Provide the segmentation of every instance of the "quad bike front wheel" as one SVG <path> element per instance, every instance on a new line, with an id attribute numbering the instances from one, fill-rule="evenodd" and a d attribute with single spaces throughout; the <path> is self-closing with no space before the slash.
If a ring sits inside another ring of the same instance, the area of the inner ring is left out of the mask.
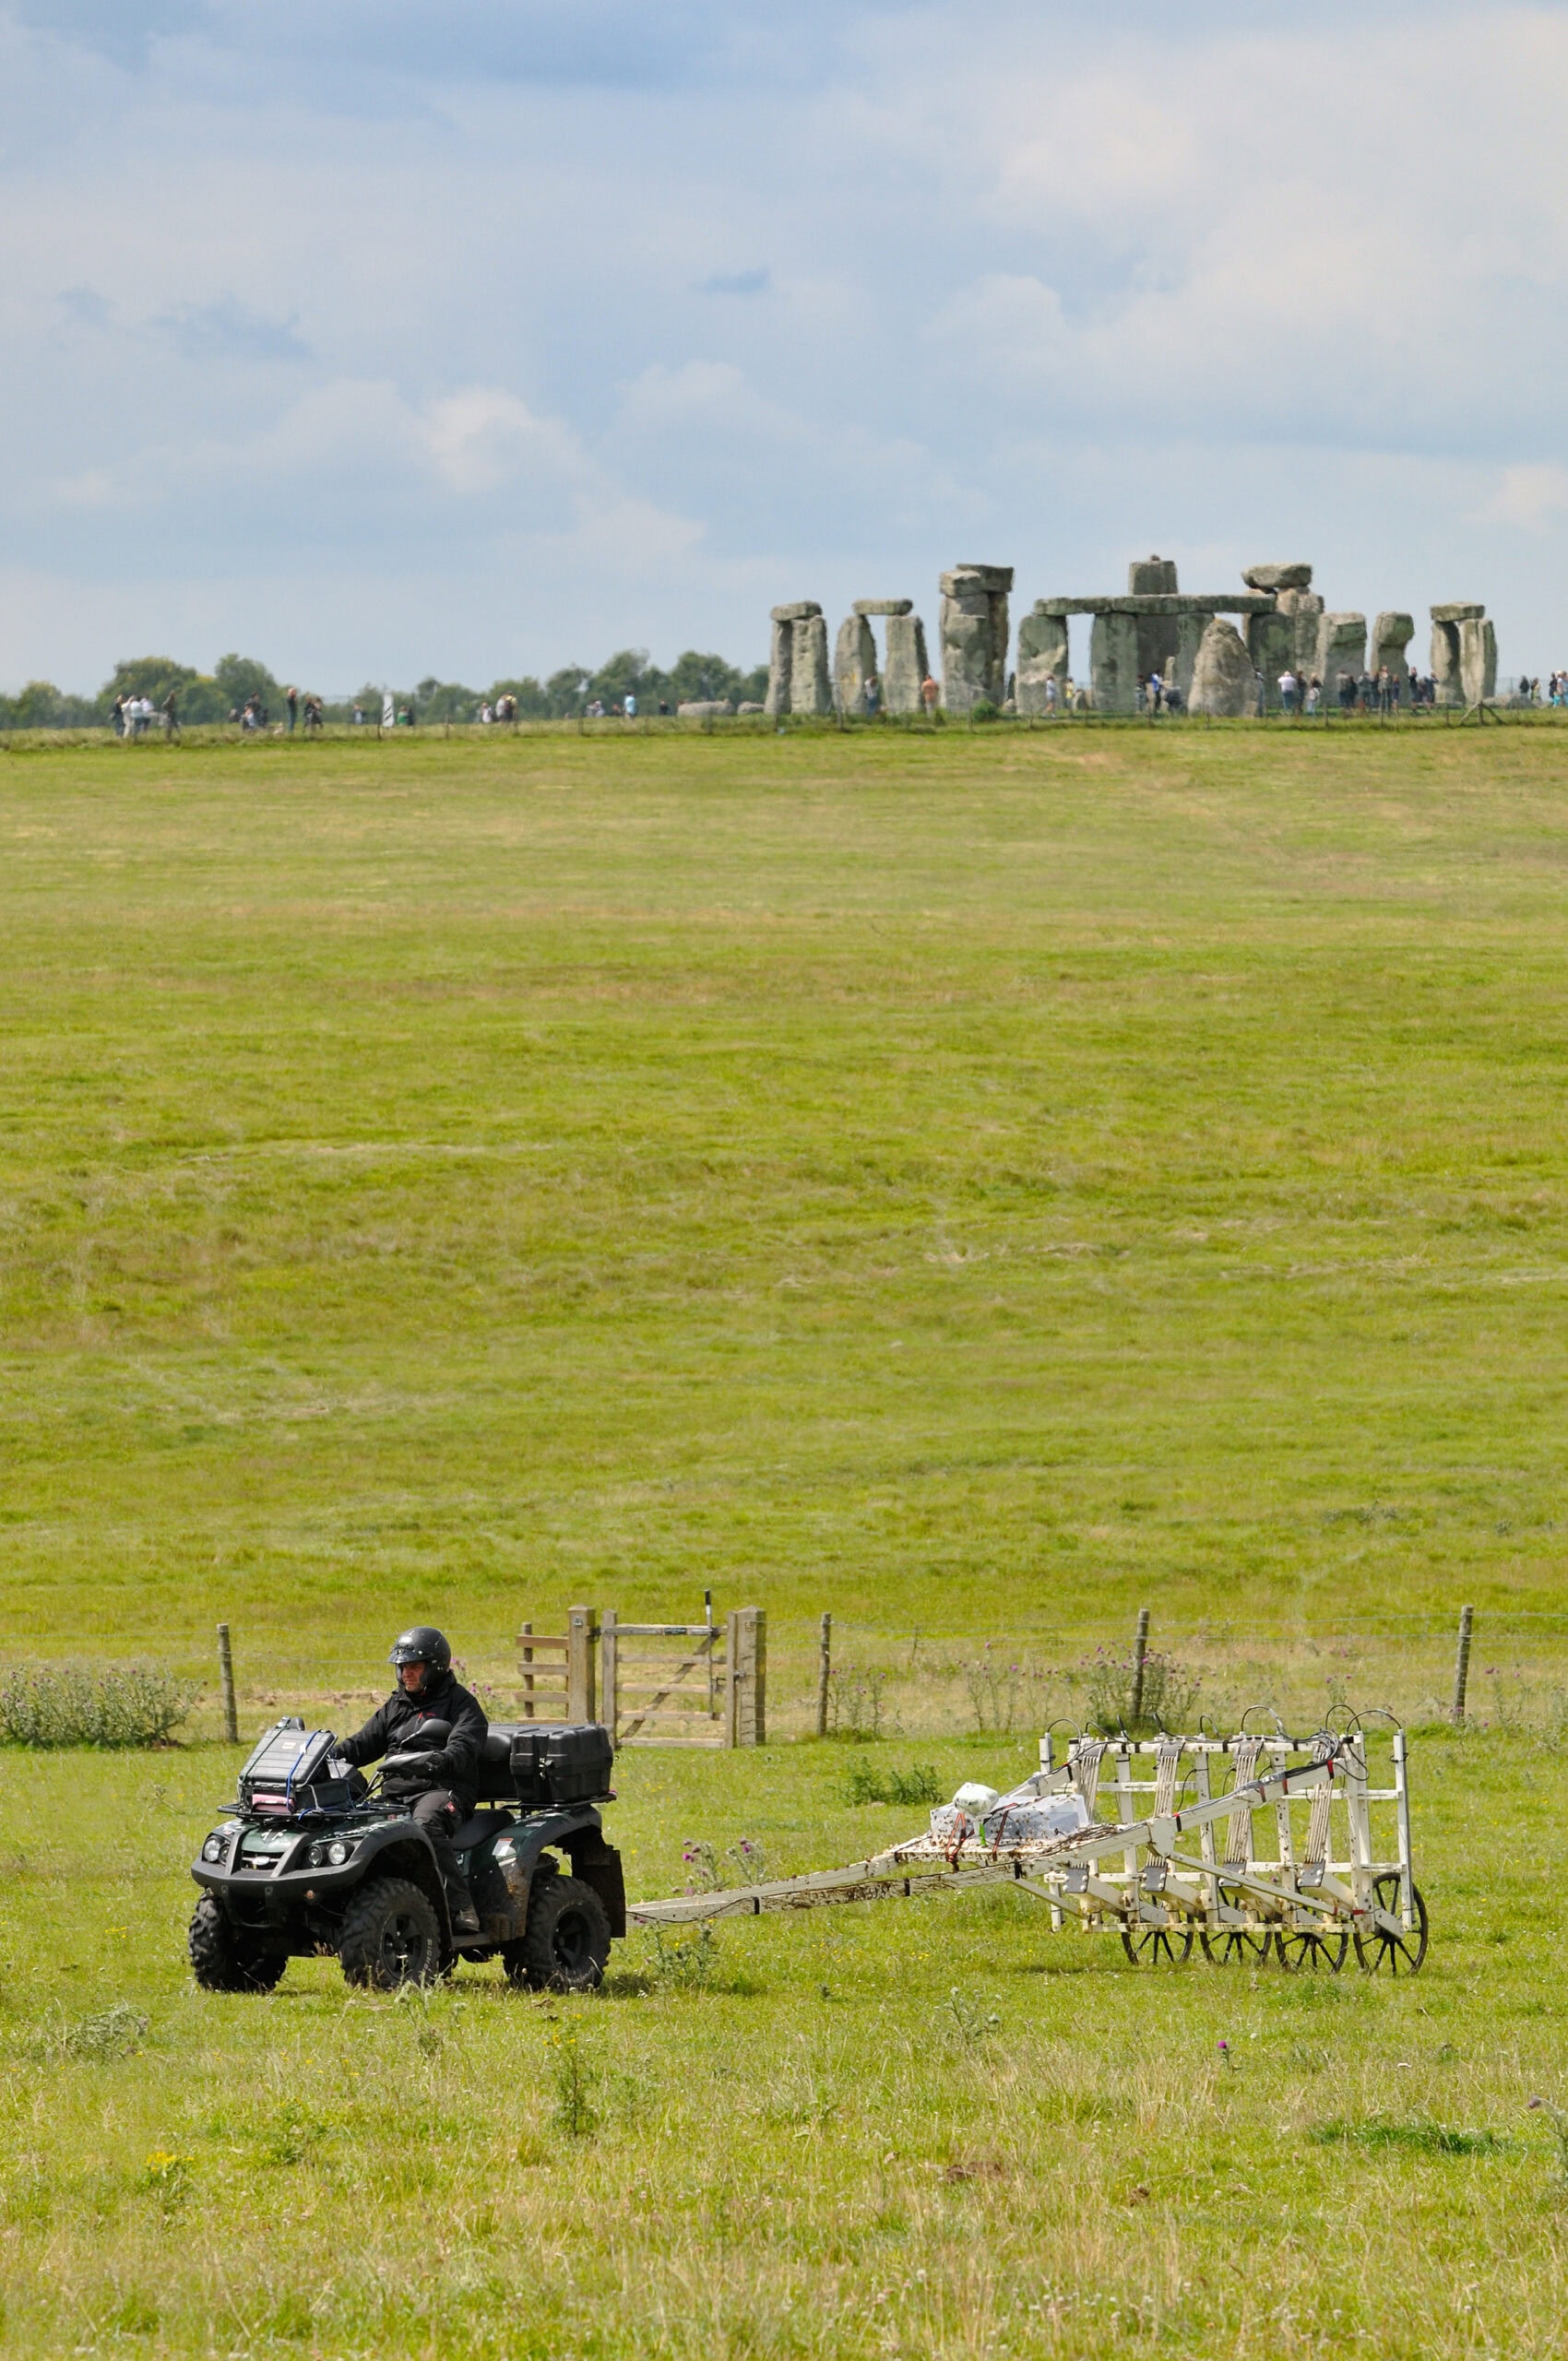
<path id="1" fill-rule="evenodd" d="M 434 1983 L 442 1974 L 442 1929 L 435 1908 L 421 1888 L 405 1879 L 384 1877 L 372 1880 L 354 1897 L 345 1913 L 338 1947 L 344 1977 L 350 1985 L 388 1991 L 408 1984 Z"/>
<path id="2" fill-rule="evenodd" d="M 598 1894 L 580 1880 L 561 1874 L 534 1884 L 523 1937 L 502 1947 L 505 1972 L 512 1984 L 528 1988 L 583 1992 L 599 1987 L 609 1958 L 612 1939 L 608 1916 Z"/>
<path id="3" fill-rule="evenodd" d="M 196 1983 L 207 1991 L 263 1994 L 275 1988 L 287 1964 L 287 1953 L 265 1947 L 254 1934 L 234 1925 L 215 1895 L 208 1893 L 200 1896 L 189 1926 L 186 1947 Z"/>

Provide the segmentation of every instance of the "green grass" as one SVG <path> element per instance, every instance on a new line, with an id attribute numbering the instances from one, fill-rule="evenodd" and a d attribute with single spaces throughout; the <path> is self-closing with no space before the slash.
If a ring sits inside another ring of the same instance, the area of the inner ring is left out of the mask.
<path id="1" fill-rule="evenodd" d="M 1070 1669 L 1144 1604 L 1218 1703 L 1377 1697 L 1430 1718 L 1460 1599 L 1477 1603 L 1476 1692 L 1492 1730 L 1416 1747 L 1416 1838 L 1434 1948 L 1412 1987 L 1228 1970 L 1142 1974 L 1004 1895 L 725 1926 L 710 1952 L 631 1943 L 600 2000 L 539 2007 L 477 1975 L 413 2005 L 348 1999 L 331 1963 L 301 1964 L 266 2002 L 197 1996 L 180 1958 L 189 1856 L 229 1774 L 213 1745 L 139 1759 L 2 1755 L 0 2283 L 10 2349 L 411 2355 L 978 2355 L 1558 2352 L 1565 2295 L 1559 2143 L 1530 2095 L 1563 2098 L 1555 1893 L 1561 1883 L 1568 1141 L 1564 739 L 1547 724 L 1503 730 L 884 732 L 41 750 L 0 755 L 0 1572 L 13 1655 L 153 1657 L 205 1675 L 217 1618 L 234 1625 L 247 1725 L 297 1697 L 347 1720 L 401 1622 L 439 1619 L 476 1674 L 505 1682 L 515 1625 L 583 1597 L 649 1616 L 755 1601 L 769 1608 L 775 1726 L 803 1726 L 816 1615 L 830 1608 L 849 1657 L 889 1671 L 903 1741 L 874 1750 L 877 1784 L 1017 1772 L 1043 1712 L 1082 1702 Z M 682 1841 L 760 1842 L 782 1870 L 857 1857 L 924 1808 L 849 1801 L 856 1749 L 778 1746 L 757 1757 L 628 1757 L 614 1813 L 634 1892 L 678 1887 Z M 1026 1667 L 1014 1734 L 975 1738 L 962 1665 L 992 1635 Z"/>

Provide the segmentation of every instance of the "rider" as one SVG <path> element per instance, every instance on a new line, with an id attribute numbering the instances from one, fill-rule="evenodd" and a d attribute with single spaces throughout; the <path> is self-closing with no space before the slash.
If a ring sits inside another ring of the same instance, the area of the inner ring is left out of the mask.
<path id="1" fill-rule="evenodd" d="M 400 1633 L 389 1654 L 397 1682 L 393 1694 L 337 1751 L 353 1766 L 404 1750 L 426 1721 L 438 1720 L 449 1726 L 449 1734 L 439 1749 L 419 1754 L 417 1775 L 424 1786 L 411 1805 L 412 1815 L 431 1839 L 446 1894 L 455 1933 L 477 1934 L 480 1923 L 467 1882 L 458 1869 L 452 1842 L 453 1832 L 474 1811 L 476 1774 L 489 1726 L 476 1698 L 457 1682 L 451 1672 L 451 1647 L 443 1633 L 433 1627 L 418 1626 Z"/>

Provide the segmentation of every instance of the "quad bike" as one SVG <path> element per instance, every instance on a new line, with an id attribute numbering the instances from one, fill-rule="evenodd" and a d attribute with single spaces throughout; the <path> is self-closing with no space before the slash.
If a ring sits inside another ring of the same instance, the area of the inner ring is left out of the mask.
<path id="1" fill-rule="evenodd" d="M 626 1932 L 621 1855 L 604 1840 L 600 1804 L 612 1799 L 611 1736 L 600 1725 L 492 1725 L 479 1772 L 480 1806 L 452 1837 L 481 1921 L 478 1934 L 455 1933 L 434 1848 L 410 1808 L 422 1783 L 417 1751 L 389 1757 L 369 1782 L 335 1754 L 336 1738 L 290 1716 L 267 1730 L 242 1771 L 230 1816 L 206 1838 L 191 1873 L 203 1890 L 189 1928 L 188 1949 L 196 1982 L 210 1991 L 265 1993 L 276 1987 L 291 1956 L 337 1955 L 349 1984 L 385 1990 L 445 1975 L 458 1960 L 501 1959 L 513 1986 L 586 1992 L 601 1982 L 612 1939 Z M 450 1732 L 434 1720 L 419 1733 L 423 1748 L 440 1747 Z"/>

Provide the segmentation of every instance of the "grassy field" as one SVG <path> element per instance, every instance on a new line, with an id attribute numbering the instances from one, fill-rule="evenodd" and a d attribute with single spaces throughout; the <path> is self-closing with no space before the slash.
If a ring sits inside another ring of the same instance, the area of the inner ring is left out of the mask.
<path id="1" fill-rule="evenodd" d="M 636 735 L 0 753 L 0 1579 L 12 1655 L 149 1656 L 205 1674 L 217 1618 L 235 1627 L 247 1726 L 297 1698 L 347 1720 L 401 1622 L 433 1618 L 505 1696 L 515 1626 L 587 1598 L 632 1615 L 768 1608 L 776 1729 L 804 1728 L 815 1617 L 831 1608 L 851 1659 L 889 1670 L 902 1733 L 876 1759 L 994 1781 L 1028 1765 L 1039 1715 L 1081 1703 L 1078 1662 L 1146 1604 L 1219 1713 L 1265 1694 L 1306 1715 L 1337 1693 L 1433 1721 L 1460 1600 L 1477 1604 L 1479 1731 L 1416 1744 L 1417 1843 L 1434 1947 L 1419 1983 L 1129 1968 L 1112 1945 L 1050 1936 L 1014 1897 L 763 1921 L 679 1954 L 638 1938 L 596 2002 L 529 2004 L 481 1975 L 412 2003 L 349 1999 L 330 1962 L 297 1965 L 268 2001 L 202 1998 L 183 1973 L 187 1860 L 232 1772 L 206 1703 L 188 1749 L 140 1759 L 2 1756 L 0 2285 L 11 2350 L 546 2355 L 1192 2354 L 1559 2355 L 1568 2185 L 1538 2094 L 1564 2097 L 1555 1884 L 1562 1862 L 1568 1337 L 1568 739 L 1547 722 L 1514 727 Z M 634 1892 L 679 1887 L 682 1840 L 760 1842 L 784 1870 L 851 1857 L 921 1816 L 846 1801 L 847 1747 L 778 1744 L 759 1756 L 625 1758 L 615 1816 Z M 1015 1732 L 978 1738 L 962 1667 L 991 1639 L 1028 1668 Z"/>

